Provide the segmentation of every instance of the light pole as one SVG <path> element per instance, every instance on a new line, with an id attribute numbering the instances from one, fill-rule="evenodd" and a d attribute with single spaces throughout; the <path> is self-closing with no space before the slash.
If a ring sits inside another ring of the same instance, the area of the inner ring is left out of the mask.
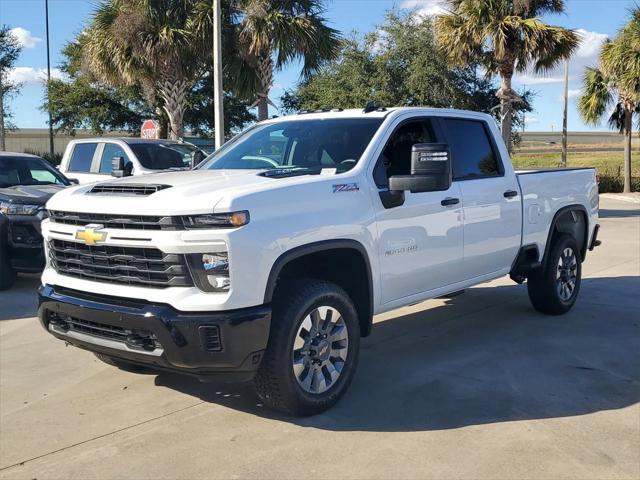
<path id="1" fill-rule="evenodd" d="M 50 86 L 51 75 L 50 62 L 50 53 L 49 30 L 48 0 L 45 0 L 45 11 L 46 33 L 47 62 L 47 103 L 48 109 L 49 131 L 49 150 L 51 158 L 53 160 L 54 152 L 54 139 L 53 135 L 52 114 L 51 109 Z"/>
<path id="2" fill-rule="evenodd" d="M 562 143 L 562 167 L 567 167 L 568 142 L 567 128 L 568 114 L 568 91 L 569 69 L 569 59 L 567 59 L 565 64 L 564 81 L 564 91 L 563 120 Z"/>
<path id="3" fill-rule="evenodd" d="M 213 0 L 213 76 L 214 98 L 214 115 L 215 147 L 217 151 L 224 143 L 224 125 L 223 102 L 222 65 L 221 32 L 221 11 L 220 0 Z"/>

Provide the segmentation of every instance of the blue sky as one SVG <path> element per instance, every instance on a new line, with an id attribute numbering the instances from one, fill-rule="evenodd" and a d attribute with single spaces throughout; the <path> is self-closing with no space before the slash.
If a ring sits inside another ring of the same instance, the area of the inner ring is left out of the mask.
<path id="1" fill-rule="evenodd" d="M 12 77 L 24 83 L 21 95 L 12 101 L 11 107 L 14 112 L 14 123 L 21 128 L 41 128 L 46 126 L 46 115 L 39 110 L 43 94 L 42 80 L 46 70 L 46 60 L 44 0 L 0 0 L 0 23 L 12 27 L 25 47 Z M 635 4 L 635 0 L 566 0 L 566 12 L 562 15 L 550 16 L 544 19 L 550 23 L 579 30 L 583 37 L 583 43 L 570 64 L 570 89 L 569 129 L 576 131 L 593 129 L 581 122 L 575 106 L 576 98 L 580 92 L 580 77 L 585 65 L 595 64 L 601 42 L 608 37 L 612 37 L 626 20 L 627 10 Z M 426 14 L 438 13 L 444 4 L 444 0 L 327 0 L 326 16 L 333 27 L 348 35 L 353 31 L 364 32 L 372 31 L 383 21 L 385 12 L 393 7 L 416 8 Z M 519 89 L 524 84 L 537 93 L 534 103 L 535 111 L 528 116 L 526 129 L 532 131 L 547 131 L 561 128 L 562 102 L 562 71 L 560 69 L 541 77 L 530 74 L 519 75 L 513 84 Z M 92 0 L 49 0 L 49 6 L 52 73 L 55 77 L 60 74 L 55 68 L 61 59 L 60 52 L 65 43 L 71 40 L 83 27 L 90 17 L 96 2 Z M 277 101 L 284 90 L 294 87 L 299 77 L 299 65 L 293 65 L 277 74 L 271 94 L 272 100 Z M 604 124 L 595 130 L 607 130 Z"/>

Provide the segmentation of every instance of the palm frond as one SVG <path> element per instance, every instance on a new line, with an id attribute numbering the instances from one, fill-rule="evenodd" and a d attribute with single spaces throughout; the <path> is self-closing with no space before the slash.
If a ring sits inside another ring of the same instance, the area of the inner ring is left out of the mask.
<path id="1" fill-rule="evenodd" d="M 593 125 L 597 125 L 602 117 L 613 102 L 614 98 L 610 83 L 602 71 L 596 68 L 590 67 L 585 70 L 582 83 L 583 95 L 579 98 L 578 107 L 581 116 L 585 123 Z"/>

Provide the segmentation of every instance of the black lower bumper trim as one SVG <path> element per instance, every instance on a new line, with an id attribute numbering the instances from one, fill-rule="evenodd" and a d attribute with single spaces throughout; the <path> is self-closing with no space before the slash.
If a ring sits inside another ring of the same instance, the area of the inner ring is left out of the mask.
<path id="1" fill-rule="evenodd" d="M 82 348 L 136 364 L 193 375 L 209 380 L 242 381 L 251 379 L 258 368 L 268 340 L 271 317 L 271 307 L 266 305 L 237 310 L 205 312 L 180 312 L 168 305 L 90 294 L 47 285 L 40 288 L 38 316 L 43 327 L 55 337 Z M 203 331 L 209 335 L 203 342 Z M 215 339 L 215 348 L 210 347 Z M 214 339 L 211 332 L 217 334 Z"/>

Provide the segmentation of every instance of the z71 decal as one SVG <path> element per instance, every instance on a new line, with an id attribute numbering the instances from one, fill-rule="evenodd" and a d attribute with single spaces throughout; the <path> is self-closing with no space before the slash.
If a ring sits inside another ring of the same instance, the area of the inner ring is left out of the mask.
<path id="1" fill-rule="evenodd" d="M 358 191 L 359 189 L 358 184 L 356 183 L 348 183 L 346 184 L 334 184 L 333 187 L 333 193 L 344 192 Z"/>

